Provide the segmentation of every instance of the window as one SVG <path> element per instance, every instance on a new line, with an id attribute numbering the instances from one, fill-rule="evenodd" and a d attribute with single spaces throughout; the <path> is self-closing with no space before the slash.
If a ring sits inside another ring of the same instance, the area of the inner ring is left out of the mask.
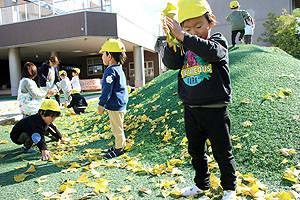
<path id="1" fill-rule="evenodd" d="M 104 70 L 104 66 L 102 62 L 102 59 L 99 57 L 95 57 L 93 58 L 87 58 L 87 68 L 88 70 L 87 75 L 91 76 L 94 75 L 100 75 L 100 78 L 103 74 Z"/>
<path id="2" fill-rule="evenodd" d="M 145 78 L 146 82 L 147 82 L 153 79 L 154 77 L 154 62 L 152 61 L 145 61 L 144 64 L 144 68 Z M 130 63 L 129 64 L 129 75 L 131 83 L 133 80 L 134 82 L 134 72 L 135 74 L 134 63 L 132 62 Z"/>

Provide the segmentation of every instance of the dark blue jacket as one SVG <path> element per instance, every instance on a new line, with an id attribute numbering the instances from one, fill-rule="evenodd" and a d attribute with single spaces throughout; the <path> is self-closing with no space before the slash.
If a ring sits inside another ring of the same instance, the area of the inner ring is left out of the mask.
<path id="1" fill-rule="evenodd" d="M 37 74 L 39 78 L 38 82 L 40 87 L 46 87 L 47 78 L 50 66 L 48 63 L 43 63 L 41 67 L 39 69 L 37 73 Z M 57 69 L 54 65 L 55 74 L 55 78 L 54 82 L 55 84 L 61 80 L 59 76 L 59 74 Z"/>
<path id="2" fill-rule="evenodd" d="M 99 99 L 99 105 L 104 106 L 106 109 L 114 111 L 118 111 L 125 110 L 128 102 L 128 91 L 126 83 L 126 78 L 121 65 L 112 65 L 107 68 L 104 73 L 102 83 L 102 91 L 101 95 Z"/>

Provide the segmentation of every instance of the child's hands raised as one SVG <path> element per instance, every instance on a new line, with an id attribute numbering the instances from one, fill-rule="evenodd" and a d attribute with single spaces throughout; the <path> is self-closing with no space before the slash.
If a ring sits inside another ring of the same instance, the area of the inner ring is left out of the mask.
<path id="1" fill-rule="evenodd" d="M 50 154 L 53 154 L 53 152 L 46 150 L 42 150 L 42 160 L 45 161 L 43 160 L 47 160 L 52 157 L 51 156 Z"/>
<path id="2" fill-rule="evenodd" d="M 184 33 L 185 33 L 180 25 L 177 21 L 173 20 L 167 16 L 163 19 L 165 20 L 165 24 L 167 25 L 169 29 L 172 33 L 178 40 L 183 41 L 184 37 Z M 165 32 L 166 34 L 166 27 L 163 27 L 163 29 Z"/>

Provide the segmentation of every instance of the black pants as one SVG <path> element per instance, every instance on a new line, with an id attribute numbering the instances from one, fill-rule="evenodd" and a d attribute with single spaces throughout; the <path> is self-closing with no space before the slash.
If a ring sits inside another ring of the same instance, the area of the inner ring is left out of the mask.
<path id="1" fill-rule="evenodd" d="M 198 188 L 205 190 L 210 188 L 210 174 L 208 166 L 206 141 L 208 139 L 210 140 L 214 158 L 218 163 L 221 174 L 220 181 L 221 179 L 221 184 L 224 190 L 235 190 L 236 186 L 236 169 L 234 157 L 232 154 L 232 146 L 229 133 L 230 133 L 230 121 L 229 114 L 226 107 L 220 108 L 199 108 L 201 107 L 192 108 L 188 106 L 185 106 L 185 114 L 184 114 L 186 134 L 188 141 L 188 151 L 192 158 L 192 164 L 196 172 L 194 180 Z"/>
<path id="2" fill-rule="evenodd" d="M 244 35 L 244 40 L 245 44 L 251 44 L 252 42 L 252 35 Z"/>
<path id="3" fill-rule="evenodd" d="M 80 114 L 85 112 L 86 107 L 84 106 L 75 106 L 77 105 L 73 106 L 73 109 L 76 114 Z"/>
<path id="4" fill-rule="evenodd" d="M 232 31 L 231 39 L 233 47 L 234 45 L 235 47 L 236 41 L 235 43 L 235 39 L 238 33 L 240 33 L 239 37 L 239 41 L 241 41 L 245 33 L 245 30 L 236 30 Z"/>

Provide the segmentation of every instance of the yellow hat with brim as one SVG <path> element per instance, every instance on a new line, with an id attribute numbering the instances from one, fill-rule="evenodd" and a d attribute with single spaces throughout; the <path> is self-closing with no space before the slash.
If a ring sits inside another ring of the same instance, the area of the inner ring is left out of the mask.
<path id="1" fill-rule="evenodd" d="M 62 70 L 60 71 L 59 72 L 59 76 L 63 75 L 67 75 L 67 72 L 63 70 Z"/>
<path id="2" fill-rule="evenodd" d="M 73 68 L 73 69 L 78 75 L 80 73 L 80 69 L 78 68 Z"/>
<path id="3" fill-rule="evenodd" d="M 45 99 L 42 103 L 40 109 L 43 110 L 49 110 L 58 112 L 62 112 L 61 111 L 57 102 L 58 101 L 56 101 L 52 99 Z"/>
<path id="4" fill-rule="evenodd" d="M 124 44 L 119 40 L 121 39 L 110 39 L 106 41 L 101 48 L 102 49 L 98 52 L 101 54 L 106 51 L 107 52 L 125 52 L 126 50 Z"/>
<path id="5" fill-rule="evenodd" d="M 211 12 L 211 10 L 210 6 L 206 0 L 183 0 L 179 2 L 178 7 L 179 5 L 178 16 L 178 20 L 179 24 L 185 21 L 185 20 L 194 18 L 199 17 L 203 15 L 208 12 Z"/>
<path id="6" fill-rule="evenodd" d="M 230 4 L 230 8 L 233 9 L 234 9 L 240 6 L 238 2 L 239 1 L 231 1 Z"/>

